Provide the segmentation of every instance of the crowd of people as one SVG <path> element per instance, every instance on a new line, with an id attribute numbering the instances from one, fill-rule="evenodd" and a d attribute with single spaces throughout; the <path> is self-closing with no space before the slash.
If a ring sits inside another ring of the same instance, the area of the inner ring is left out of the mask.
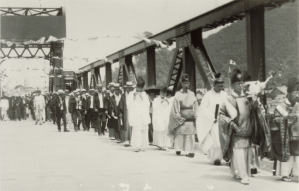
<path id="1" fill-rule="evenodd" d="M 219 73 L 215 76 L 213 88 L 202 97 L 191 91 L 189 78 L 188 74 L 183 74 L 180 82 L 181 87 L 174 95 L 165 87 L 157 89 L 145 89 L 145 81 L 138 76 L 136 85 L 129 81 L 122 88 L 120 84 L 111 82 L 105 90 L 100 83 L 95 89 L 90 89 L 87 93 L 86 89 L 77 89 L 72 92 L 60 90 L 53 93 L 47 92 L 43 96 L 39 90 L 30 97 L 2 97 L 0 103 L 2 120 L 22 120 L 31 116 L 36 120 L 36 124 L 42 125 L 46 120 L 57 124 L 58 131 L 69 132 L 71 125 L 76 132 L 94 130 L 100 137 L 107 133 L 110 139 L 127 147 L 133 147 L 135 152 L 145 151 L 151 144 L 161 150 L 175 149 L 176 155 L 184 155 L 193 158 L 197 152 L 207 155 L 212 164 L 217 166 L 226 161 L 231 170 L 231 174 L 243 184 L 249 184 L 251 176 L 258 173 L 260 157 L 267 156 L 275 161 L 274 174 L 282 177 L 282 181 L 291 181 L 293 175 L 298 175 L 299 160 L 298 135 L 298 128 L 299 78 L 289 78 L 287 87 L 288 95 L 285 101 L 277 106 L 274 114 L 268 114 L 267 110 L 259 99 L 254 99 L 246 94 L 248 87 L 244 86 L 245 82 L 250 80 L 249 74 L 236 69 L 233 73 L 230 80 L 231 86 L 231 91 L 229 95 L 224 91 L 224 80 Z"/>

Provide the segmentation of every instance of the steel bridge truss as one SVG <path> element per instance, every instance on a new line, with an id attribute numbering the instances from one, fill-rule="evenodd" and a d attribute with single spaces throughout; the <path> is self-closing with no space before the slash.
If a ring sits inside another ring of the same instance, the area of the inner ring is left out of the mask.
<path id="1" fill-rule="evenodd" d="M 0 15 L 3 16 L 58 16 L 62 15 L 62 9 L 60 8 L 17 8 L 5 7 L 1 7 L 0 10 Z"/>

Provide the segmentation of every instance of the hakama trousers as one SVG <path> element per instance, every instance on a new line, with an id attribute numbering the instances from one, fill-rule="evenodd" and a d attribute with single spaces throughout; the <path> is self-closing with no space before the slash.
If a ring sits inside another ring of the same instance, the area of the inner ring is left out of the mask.
<path id="1" fill-rule="evenodd" d="M 281 162 L 281 175 L 284 176 L 290 176 L 292 174 L 298 176 L 299 162 L 299 156 L 290 156 L 289 160 L 286 162 Z"/>
<path id="2" fill-rule="evenodd" d="M 190 153 L 194 153 L 195 140 L 195 136 L 193 135 L 177 135 L 175 138 L 174 142 L 174 146 L 176 151 L 184 151 Z"/>
<path id="3" fill-rule="evenodd" d="M 149 146 L 148 132 L 148 128 L 133 127 L 131 140 L 131 144 L 133 147 L 140 148 L 144 148 Z"/>
<path id="4" fill-rule="evenodd" d="M 209 158 L 211 162 L 213 162 L 217 160 L 220 160 L 221 161 L 223 157 L 222 151 L 220 147 L 213 147 L 208 151 L 207 156 L 208 154 L 208 160 Z"/>
<path id="5" fill-rule="evenodd" d="M 170 141 L 170 140 L 167 134 L 168 134 L 168 131 L 164 130 L 165 131 L 154 131 L 153 134 L 153 144 L 162 148 L 166 148 L 171 146 Z"/>
<path id="6" fill-rule="evenodd" d="M 251 176 L 251 171 L 250 164 L 252 160 L 252 148 L 250 147 L 246 148 L 233 148 L 233 151 L 231 163 L 231 171 L 232 175 L 236 178 L 240 178 L 242 179 L 247 178 Z"/>

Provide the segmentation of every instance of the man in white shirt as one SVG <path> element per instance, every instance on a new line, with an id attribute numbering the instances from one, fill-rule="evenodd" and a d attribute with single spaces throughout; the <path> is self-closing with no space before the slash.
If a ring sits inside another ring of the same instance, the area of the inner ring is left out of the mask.
<path id="1" fill-rule="evenodd" d="M 8 99 L 7 99 L 4 97 L 2 97 L 0 101 L 1 115 L 1 119 L 4 121 L 6 121 L 7 117 L 7 112 L 9 108 L 9 103 Z"/>
<path id="2" fill-rule="evenodd" d="M 72 117 L 72 116 L 70 112 L 69 111 L 69 102 L 70 98 L 69 93 L 70 95 L 69 90 L 66 89 L 65 91 L 65 95 L 66 109 L 66 119 L 67 127 L 69 130 L 72 126 L 73 128 Z"/>
<path id="3" fill-rule="evenodd" d="M 36 120 L 36 124 L 38 124 L 38 122 L 41 126 L 43 122 L 43 118 L 45 110 L 45 100 L 43 96 L 41 95 L 41 91 L 39 90 L 38 89 L 37 94 L 34 98 L 34 104 Z"/>
<path id="4" fill-rule="evenodd" d="M 130 146 L 131 135 L 132 131 L 132 127 L 130 126 L 128 118 L 129 114 L 127 103 L 127 100 L 130 92 L 134 90 L 133 83 L 130 81 L 128 81 L 124 87 L 125 92 L 124 94 L 125 102 L 124 111 L 125 109 L 124 116 L 124 122 L 123 126 L 125 133 L 124 131 L 124 136 L 125 146 L 128 147 Z"/>

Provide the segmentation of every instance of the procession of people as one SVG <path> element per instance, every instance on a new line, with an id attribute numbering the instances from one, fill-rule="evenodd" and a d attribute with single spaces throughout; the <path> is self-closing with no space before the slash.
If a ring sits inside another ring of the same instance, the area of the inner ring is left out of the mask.
<path id="1" fill-rule="evenodd" d="M 58 132 L 68 132 L 72 129 L 76 132 L 93 130 L 99 137 L 107 134 L 110 139 L 126 147 L 132 147 L 136 153 L 146 151 L 150 145 L 155 146 L 160 150 L 168 151 L 173 148 L 176 155 L 184 155 L 193 159 L 196 153 L 207 155 L 212 164 L 218 166 L 225 162 L 229 167 L 233 178 L 238 179 L 241 183 L 246 185 L 250 183 L 250 178 L 258 173 L 259 160 L 267 155 L 274 163 L 275 175 L 282 177 L 282 181 L 291 181 L 293 176 L 298 176 L 299 161 L 298 134 L 298 124 L 299 78 L 295 77 L 288 80 L 287 91 L 287 100 L 277 107 L 274 114 L 269 115 L 260 98 L 255 99 L 247 93 L 249 87 L 244 85 L 250 78 L 247 73 L 236 69 L 232 74 L 230 79 L 231 87 L 231 92 L 224 92 L 224 80 L 220 73 L 215 75 L 213 87 L 202 98 L 190 90 L 190 80 L 188 74 L 182 74 L 180 83 L 182 88 L 177 90 L 174 94 L 165 86 L 155 90 L 150 90 L 145 87 L 145 81 L 139 76 L 135 84 L 129 80 L 122 88 L 120 83 L 109 83 L 106 90 L 100 83 L 93 89 L 77 89 L 71 92 L 60 90 L 56 92 L 47 92 L 43 96 L 39 90 L 29 96 L 23 97 L 2 97 L 0 102 L 1 114 L 1 120 L 24 120 L 30 117 L 34 120 L 36 125 L 42 125 L 47 121 L 56 124 Z"/>

